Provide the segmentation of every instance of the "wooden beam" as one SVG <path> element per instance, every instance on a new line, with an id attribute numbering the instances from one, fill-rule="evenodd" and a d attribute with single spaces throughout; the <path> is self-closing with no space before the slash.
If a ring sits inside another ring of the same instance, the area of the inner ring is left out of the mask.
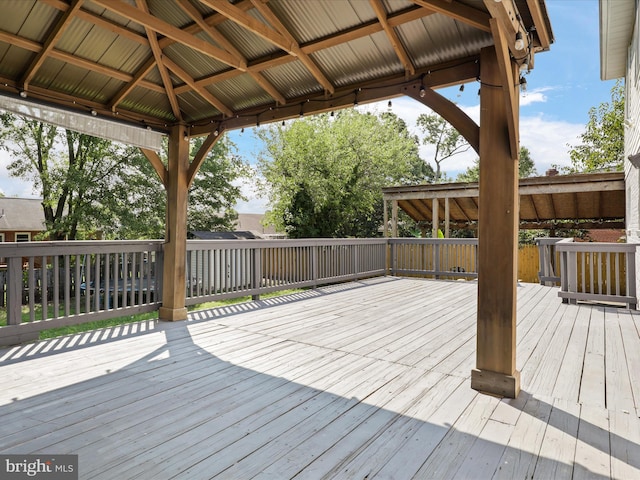
<path id="1" fill-rule="evenodd" d="M 287 105 L 276 108 L 254 108 L 236 112 L 236 116 L 218 120 L 223 121 L 227 130 L 237 129 L 256 125 L 257 119 L 262 123 L 276 122 L 288 119 L 298 118 L 300 111 L 300 103 L 310 100 L 307 105 L 314 108 L 304 113 L 317 113 L 333 111 L 352 106 L 354 99 L 354 86 L 338 89 L 333 95 L 328 97 L 321 93 L 289 100 Z M 396 97 L 403 95 L 414 96 L 414 92 L 418 92 L 421 82 L 420 78 L 404 82 L 404 76 L 395 75 L 383 80 L 361 84 L 361 89 L 358 93 L 358 101 L 363 104 L 369 102 Z M 478 75 L 477 57 L 471 57 L 465 61 L 441 65 L 429 75 L 424 77 L 424 83 L 427 87 L 434 86 L 448 86 L 475 80 Z M 210 126 L 201 127 L 194 126 L 191 131 L 193 135 L 207 134 Z M 467 126 L 460 126 L 463 130 Z"/>
<path id="2" fill-rule="evenodd" d="M 409 90 L 408 95 L 412 98 L 425 105 L 437 113 L 454 127 L 465 139 L 477 153 L 479 153 L 480 127 L 464 112 L 454 103 L 430 88 L 425 86 L 422 91 L 421 88 Z"/>
<path id="3" fill-rule="evenodd" d="M 285 38 L 287 43 L 283 46 L 289 45 L 289 52 L 297 57 L 310 72 L 326 92 L 333 94 L 335 89 L 329 80 L 311 58 L 307 54 L 303 52 L 294 36 L 288 30 L 267 4 L 259 0 L 252 0 L 253 5 L 270 24 Z"/>
<path id="4" fill-rule="evenodd" d="M 183 139 L 187 132 L 183 125 L 178 125 L 171 128 L 169 137 L 168 163 L 166 189 L 167 193 L 167 206 L 166 229 L 164 252 L 162 306 L 159 310 L 159 319 L 168 321 L 187 320 L 186 295 L 186 232 L 188 195 L 187 176 L 189 164 L 189 142 Z"/>
<path id="5" fill-rule="evenodd" d="M 239 63 L 234 59 L 232 55 L 225 51 L 168 23 L 138 9 L 120 0 L 91 0 L 95 3 L 111 11 L 143 26 L 148 27 L 162 35 L 169 37 L 176 41 L 184 44 L 192 49 L 240 70 L 246 70 L 246 66 Z"/>
<path id="6" fill-rule="evenodd" d="M 190 187 L 203 162 L 205 161 L 208 154 L 214 146 L 222 137 L 223 130 L 216 130 L 211 132 L 204 141 L 200 148 L 196 153 L 193 160 L 189 166 L 187 174 L 187 186 Z"/>
<path id="7" fill-rule="evenodd" d="M 157 152 L 148 149 L 140 148 L 141 152 L 143 153 L 158 175 L 163 185 L 167 188 L 167 169 L 160 158 Z"/>
<path id="8" fill-rule="evenodd" d="M 516 368 L 516 304 L 518 233 L 518 161 L 512 159 L 510 141 L 506 133 L 508 121 L 503 90 L 490 87 L 500 83 L 498 56 L 494 47 L 487 47 L 481 51 L 481 76 L 483 80 L 481 96 L 479 228 L 477 338 L 476 367 L 472 372 L 471 385 L 473 389 L 508 397 L 516 397 L 520 389 L 520 375 Z"/>
<path id="9" fill-rule="evenodd" d="M 381 1 L 382 0 L 370 0 L 370 3 L 375 12 L 379 22 L 382 26 L 395 52 L 408 74 L 412 75 L 415 74 L 415 68 L 393 27 L 390 26 L 387 20 L 387 13 L 385 8 Z"/>
<path id="10" fill-rule="evenodd" d="M 544 14 L 543 16 L 540 0 L 527 0 L 527 4 L 535 27 L 535 32 L 540 43 L 540 48 L 543 50 L 548 50 L 552 42 L 552 33 L 547 29 L 547 24 L 544 20 Z"/>
<path id="11" fill-rule="evenodd" d="M 439 200 L 437 197 L 432 199 L 432 238 L 438 238 L 439 222 Z"/>
<path id="12" fill-rule="evenodd" d="M 167 97 L 171 106 L 174 117 L 179 121 L 182 121 L 182 114 L 177 97 L 174 92 L 172 80 L 163 62 L 163 52 L 160 47 L 156 36 L 156 32 L 147 26 L 144 26 L 147 37 L 149 39 L 150 47 L 163 83 Z M 136 0 L 136 4 L 140 10 L 147 14 L 149 14 L 148 8 L 146 0 Z"/>
<path id="13" fill-rule="evenodd" d="M 26 91 L 29 84 L 46 59 L 48 55 L 71 22 L 75 13 L 79 10 L 83 0 L 73 0 L 68 9 L 63 14 L 57 22 L 52 31 L 48 36 L 42 48 L 24 72 L 21 82 Z"/>
<path id="14" fill-rule="evenodd" d="M 497 61 L 499 73 L 499 84 L 506 100 L 503 103 L 506 113 L 507 123 L 511 154 L 512 158 L 518 158 L 519 152 L 519 132 L 518 127 L 519 105 L 519 97 L 517 91 L 519 83 L 516 79 L 519 71 L 516 64 L 511 62 L 504 34 L 499 21 L 493 18 L 490 21 L 497 57 Z"/>
<path id="15" fill-rule="evenodd" d="M 442 0 L 413 0 L 416 4 L 434 12 L 445 15 L 474 27 L 483 31 L 490 32 L 489 21 L 490 16 L 484 12 L 458 2 Z"/>
<path id="16" fill-rule="evenodd" d="M 498 22 L 501 29 L 504 33 L 504 42 L 508 50 L 515 61 L 519 65 L 528 60 L 530 51 L 529 40 L 529 36 L 521 19 L 520 14 L 513 0 L 501 0 L 499 3 L 494 0 L 485 0 L 484 3 L 492 17 Z M 522 48 L 517 48 L 516 39 L 517 34 L 521 37 Z M 492 26 L 492 32 L 495 41 L 495 34 Z"/>
<path id="17" fill-rule="evenodd" d="M 192 77 L 174 62 L 167 57 L 163 57 L 163 63 L 195 91 L 209 103 L 216 108 L 226 116 L 230 117 L 233 116 L 233 111 L 203 87 L 198 86 Z"/>
<path id="18" fill-rule="evenodd" d="M 152 56 L 136 73 L 132 80 L 126 83 L 111 99 L 109 104 L 113 112 L 116 108 L 136 86 L 140 85 L 144 78 L 156 65 L 156 59 Z"/>

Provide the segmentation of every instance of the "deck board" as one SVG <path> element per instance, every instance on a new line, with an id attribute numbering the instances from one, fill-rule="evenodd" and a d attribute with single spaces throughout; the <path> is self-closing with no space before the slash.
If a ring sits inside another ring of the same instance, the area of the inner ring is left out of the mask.
<path id="1" fill-rule="evenodd" d="M 465 478 L 640 478 L 640 315 L 629 310 L 586 304 L 562 304 L 554 287 L 518 284 L 517 362 L 521 369 L 523 390 L 517 400 L 503 400 L 471 390 L 469 376 L 475 362 L 476 283 L 386 277 L 302 292 L 286 297 L 191 313 L 188 322 L 160 323 L 151 321 L 0 350 L 3 388 L 0 392 L 0 453 L 78 453 L 82 479 L 142 478 L 384 479 Z"/>

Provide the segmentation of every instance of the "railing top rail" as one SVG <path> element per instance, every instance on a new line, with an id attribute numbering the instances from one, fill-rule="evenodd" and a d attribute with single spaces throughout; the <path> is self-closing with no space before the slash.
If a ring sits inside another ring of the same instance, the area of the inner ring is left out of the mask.
<path id="1" fill-rule="evenodd" d="M 629 252 L 635 252 L 638 245 L 630 243 L 618 243 L 596 242 L 575 242 L 572 238 L 567 238 L 557 243 L 556 249 L 560 252 L 622 252 L 620 253 Z"/>
<path id="2" fill-rule="evenodd" d="M 455 244 L 478 245 L 478 238 L 437 238 L 439 239 L 431 238 L 389 238 L 388 241 L 392 244 L 446 244 Z"/>
<path id="3" fill-rule="evenodd" d="M 539 238 L 535 238 L 535 241 L 536 245 L 553 245 L 558 243 L 564 240 L 566 240 L 565 238 L 553 237 L 537 237 Z"/>
<path id="4" fill-rule="evenodd" d="M 0 257 L 56 256 L 57 255 L 134 252 L 151 251 L 161 251 L 164 244 L 164 240 L 141 240 L 111 241 L 95 240 L 93 241 L 48 241 L 26 242 L 4 242 L 0 243 Z"/>
<path id="5" fill-rule="evenodd" d="M 383 238 L 360 238 L 346 239 L 318 238 L 316 239 L 288 239 L 266 240 L 262 239 L 248 240 L 187 240 L 187 250 L 194 250 L 212 248 L 218 249 L 229 248 L 244 248 L 248 249 L 261 248 L 290 247 L 315 246 L 366 245 L 382 245 L 386 244 L 387 239 Z"/>

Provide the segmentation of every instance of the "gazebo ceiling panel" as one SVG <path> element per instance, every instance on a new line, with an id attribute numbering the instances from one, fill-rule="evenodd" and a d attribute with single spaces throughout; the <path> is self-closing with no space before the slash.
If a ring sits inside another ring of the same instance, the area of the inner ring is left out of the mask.
<path id="1" fill-rule="evenodd" d="M 494 44 L 490 34 L 438 14 L 433 14 L 412 22 L 404 24 L 398 28 L 399 35 L 418 68 L 445 62 L 459 58 L 473 55 L 485 47 Z M 453 40 L 460 37 L 461 33 L 468 39 L 464 44 L 458 44 Z"/>
<path id="2" fill-rule="evenodd" d="M 624 219 L 625 213 L 624 173 L 620 172 L 570 175 L 564 176 L 527 178 L 520 180 L 520 198 L 519 209 L 520 221 L 527 224 L 529 228 L 542 228 L 556 221 L 587 221 L 605 226 L 604 222 Z M 450 220 L 457 222 L 474 222 L 478 220 L 478 183 L 455 183 L 383 188 L 384 199 L 388 201 L 397 200 L 399 206 L 412 205 L 412 214 L 416 211 L 421 213 L 413 218 L 417 221 L 432 222 L 432 202 L 434 198 L 439 198 L 440 222 L 444 217 L 444 199 L 449 197 L 450 207 Z M 427 205 L 426 209 L 416 208 L 420 204 Z"/>
<path id="3" fill-rule="evenodd" d="M 365 102 L 402 95 L 429 73 L 439 72 L 424 83 L 433 88 L 465 82 L 476 75 L 469 70 L 482 48 L 493 44 L 487 29 L 489 10 L 482 0 L 379 0 L 379 4 L 361 0 L 317 1 L 283 0 L 237 1 L 189 0 L 185 2 L 161 0 L 84 0 L 77 4 L 66 0 L 0 0 L 0 88 L 6 95 L 17 95 L 24 90 L 30 100 L 85 112 L 88 104 L 101 115 L 168 131 L 177 117 L 208 126 L 225 121 L 227 129 L 250 125 L 258 114 L 273 104 L 276 108 L 267 121 L 294 117 L 296 105 L 310 99 L 306 113 L 351 105 L 351 94 L 361 88 L 368 90 L 359 101 Z M 536 40 L 539 31 L 551 29 L 542 0 L 515 0 L 526 28 Z M 155 62 L 167 63 L 171 87 L 166 88 Z M 173 94 L 178 101 L 179 115 L 174 115 L 170 98 Z M 160 52 L 151 51 L 154 38 L 158 40 Z M 191 132 L 195 134 L 208 134 L 207 126 Z"/>

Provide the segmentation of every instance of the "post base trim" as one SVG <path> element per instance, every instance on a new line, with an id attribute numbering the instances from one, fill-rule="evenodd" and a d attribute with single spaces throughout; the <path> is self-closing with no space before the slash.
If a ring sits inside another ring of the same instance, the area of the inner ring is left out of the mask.
<path id="1" fill-rule="evenodd" d="M 488 370 L 472 369 L 471 376 L 471 388 L 481 392 L 511 398 L 517 398 L 520 391 L 520 372 L 516 370 L 511 376 L 503 373 Z"/>
<path id="2" fill-rule="evenodd" d="M 160 307 L 159 312 L 159 319 L 165 321 L 179 321 L 186 320 L 188 315 L 187 307 L 179 308 Z"/>

